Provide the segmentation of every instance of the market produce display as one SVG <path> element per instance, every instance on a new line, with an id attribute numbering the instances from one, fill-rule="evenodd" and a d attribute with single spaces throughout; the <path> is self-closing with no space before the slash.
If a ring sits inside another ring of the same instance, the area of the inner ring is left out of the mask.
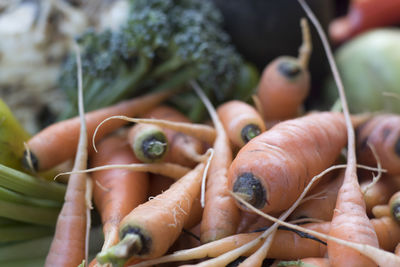
<path id="1" fill-rule="evenodd" d="M 233 6 L 214 0 L 117 0 L 88 3 L 80 0 L 44 0 L 39 3 L 12 1 L 8 4 L 0 4 L 0 35 L 9 38 L 0 48 L 0 67 L 9 68 L 10 79 L 0 81 L 0 266 L 128 267 L 163 266 L 400 266 L 400 197 L 399 62 L 399 30 L 395 23 L 400 10 L 395 1 L 355 0 L 348 2 L 347 18 L 342 10 L 331 20 L 330 29 L 312 12 L 313 1 L 295 0 L 287 10 L 297 9 L 302 16 L 297 18 L 297 54 L 285 53 L 276 55 L 261 66 L 259 61 L 255 64 L 235 47 L 239 30 L 234 33 L 227 10 Z M 24 44 L 27 53 L 32 56 L 30 69 L 21 67 L 24 72 L 12 72 L 18 61 L 2 54 L 13 42 L 30 39 L 35 40 L 34 45 Z M 312 55 L 322 47 L 324 51 L 323 59 L 332 71 L 315 83 Z M 32 110 L 30 116 L 41 116 L 51 109 L 51 114 L 27 122 L 18 109 L 31 93 L 32 101 L 26 108 Z M 357 8 L 366 13 L 360 25 L 350 24 Z M 347 23 L 347 34 L 338 36 L 340 23 Z M 24 91 L 22 102 L 18 101 L 18 93 L 8 94 L 14 88 Z M 19 18 L 22 23 L 7 30 L 7 25 Z M 391 10 L 390 17 L 378 15 L 389 6 Z M 369 13 L 373 6 L 380 4 L 376 14 Z M 41 78 L 35 79 L 35 65 Z M 28 73 L 27 79 L 16 81 Z"/>

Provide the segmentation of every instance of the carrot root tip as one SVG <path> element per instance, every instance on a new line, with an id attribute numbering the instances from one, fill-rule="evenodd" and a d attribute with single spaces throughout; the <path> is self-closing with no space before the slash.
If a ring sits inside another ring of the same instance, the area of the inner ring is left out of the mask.
<path id="1" fill-rule="evenodd" d="M 233 186 L 233 192 L 240 196 L 240 197 L 253 206 L 259 209 L 265 206 L 266 200 L 266 190 L 258 179 L 251 173 L 244 173 L 238 176 Z"/>
<path id="2" fill-rule="evenodd" d="M 254 124 L 248 124 L 242 129 L 241 133 L 241 137 L 244 142 L 245 143 L 246 143 L 261 133 L 261 130 L 258 125 Z"/>

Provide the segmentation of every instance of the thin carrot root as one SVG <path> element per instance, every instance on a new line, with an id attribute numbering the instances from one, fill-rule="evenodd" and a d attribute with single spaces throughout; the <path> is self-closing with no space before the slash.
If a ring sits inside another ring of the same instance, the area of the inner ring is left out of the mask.
<path id="1" fill-rule="evenodd" d="M 124 169 L 136 171 L 151 172 L 151 173 L 160 174 L 172 178 L 176 180 L 180 178 L 184 175 L 188 173 L 191 169 L 177 164 L 169 163 L 134 163 L 132 164 L 114 164 L 101 166 L 84 170 L 67 172 L 61 173 L 55 176 L 54 180 L 55 179 L 62 175 L 78 174 L 104 170 L 115 169 Z"/>
<path id="2" fill-rule="evenodd" d="M 95 139 L 96 135 L 100 127 L 105 123 L 110 120 L 118 119 L 127 121 L 131 122 L 147 124 L 153 124 L 161 127 L 166 128 L 180 132 L 196 138 L 205 142 L 212 144 L 215 139 L 216 134 L 214 128 L 207 125 L 201 124 L 167 121 L 169 120 L 147 119 L 132 118 L 125 116 L 111 116 L 101 122 L 97 127 L 93 135 L 92 143 L 96 152 Z"/>
<path id="3" fill-rule="evenodd" d="M 299 54 L 298 59 L 302 67 L 305 69 L 309 66 L 308 65 L 312 50 L 312 44 L 310 30 L 307 20 L 303 17 L 300 22 L 301 26 L 302 32 L 303 43 L 299 49 Z"/>

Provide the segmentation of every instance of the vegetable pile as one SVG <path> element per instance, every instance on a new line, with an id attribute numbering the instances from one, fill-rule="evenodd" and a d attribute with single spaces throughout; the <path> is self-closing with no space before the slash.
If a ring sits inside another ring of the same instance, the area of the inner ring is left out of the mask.
<path id="1" fill-rule="evenodd" d="M 79 37 L 63 66 L 60 83 L 68 95 L 70 106 L 58 121 L 30 136 L 18 122 L 5 104 L 0 103 L 0 266 L 136 266 L 276 266 L 400 266 L 400 114 L 384 112 L 372 113 L 370 107 L 355 111 L 343 85 L 324 31 L 304 0 L 298 0 L 322 40 L 338 91 L 339 105 L 323 110 L 306 110 L 304 104 L 311 87 L 308 61 L 312 50 L 309 26 L 305 18 L 300 21 L 303 38 L 298 57 L 283 55 L 267 64 L 257 82 L 251 69 L 235 51 L 221 27 L 222 18 L 211 2 L 201 0 L 129 0 L 130 7 L 120 25 L 106 31 L 91 30 Z"/>

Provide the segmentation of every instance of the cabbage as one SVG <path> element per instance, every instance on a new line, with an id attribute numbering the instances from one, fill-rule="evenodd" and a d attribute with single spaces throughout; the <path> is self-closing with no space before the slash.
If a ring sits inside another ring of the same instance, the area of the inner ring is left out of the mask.
<path id="1" fill-rule="evenodd" d="M 370 31 L 355 38 L 346 43 L 336 51 L 335 56 L 339 71 L 341 75 L 349 105 L 350 111 L 356 113 L 371 111 L 385 111 L 389 112 L 400 113 L 400 29 L 384 28 Z M 331 102 L 335 101 L 338 97 L 337 88 L 331 77 L 324 89 L 324 96 Z M 397 95 L 397 97 L 385 95 L 387 93 Z"/>

